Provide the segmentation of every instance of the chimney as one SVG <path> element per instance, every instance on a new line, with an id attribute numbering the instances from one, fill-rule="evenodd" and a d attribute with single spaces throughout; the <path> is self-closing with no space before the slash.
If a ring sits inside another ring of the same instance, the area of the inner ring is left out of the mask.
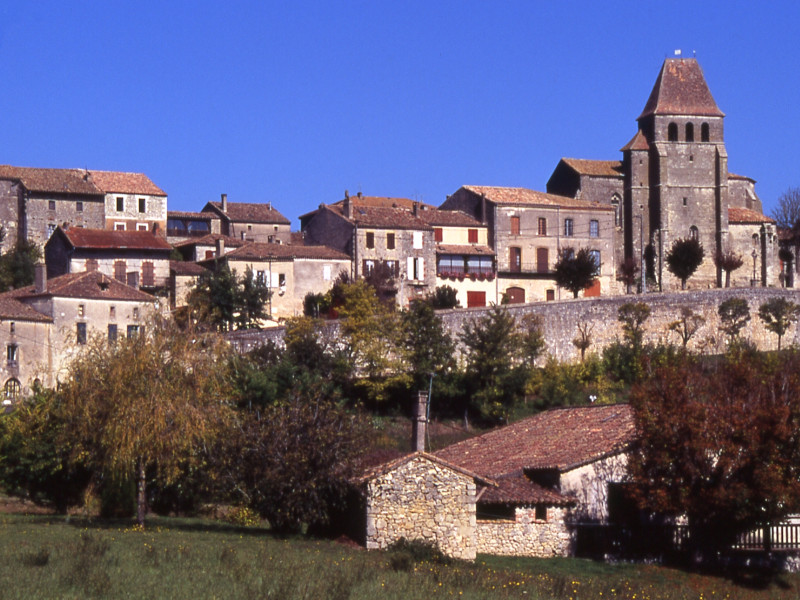
<path id="1" fill-rule="evenodd" d="M 136 289 L 139 289 L 139 273 L 136 271 L 132 271 L 127 273 L 126 281 L 127 285 Z"/>
<path id="2" fill-rule="evenodd" d="M 419 203 L 418 201 L 414 201 L 412 205 L 413 207 L 413 214 L 416 218 L 418 216 L 419 212 Z"/>
<path id="3" fill-rule="evenodd" d="M 35 265 L 34 283 L 35 287 L 35 293 L 44 293 L 47 288 L 47 277 L 46 266 L 44 262 L 40 262 Z"/>
<path id="4" fill-rule="evenodd" d="M 412 427 L 412 445 L 414 451 L 421 452 L 425 452 L 425 441 L 427 433 L 427 417 L 428 395 L 428 391 L 419 391 L 417 401 L 414 410 L 414 417 Z"/>
<path id="5" fill-rule="evenodd" d="M 345 197 L 343 203 L 343 213 L 344 217 L 350 219 L 352 216 L 352 207 L 350 198 L 346 189 L 345 191 Z"/>
<path id="6" fill-rule="evenodd" d="M 227 211 L 227 195 L 228 194 L 225 193 L 221 194 L 221 208 L 222 212 L 226 213 Z"/>
<path id="7" fill-rule="evenodd" d="M 220 257 L 224 255 L 225 251 L 225 243 L 223 238 L 218 238 L 216 241 L 216 257 Z"/>

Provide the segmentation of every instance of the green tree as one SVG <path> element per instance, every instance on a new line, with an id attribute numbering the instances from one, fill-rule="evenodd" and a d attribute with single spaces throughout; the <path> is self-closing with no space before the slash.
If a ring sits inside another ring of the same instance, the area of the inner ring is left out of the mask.
<path id="1" fill-rule="evenodd" d="M 214 268 L 201 274 L 195 286 L 190 292 L 187 302 L 193 322 L 206 325 L 223 332 L 231 330 L 235 325 L 239 328 L 249 328 L 258 326 L 258 321 L 268 316 L 265 306 L 269 300 L 271 292 L 264 281 L 254 276 L 252 269 L 248 267 L 241 278 L 236 276 L 225 263 L 217 263 Z"/>
<path id="2" fill-rule="evenodd" d="M 119 340 L 113 346 L 99 339 L 87 345 L 70 366 L 68 379 L 57 392 L 64 417 L 63 443 L 73 449 L 73 458 L 110 477 L 129 478 L 137 482 L 137 520 L 143 526 L 146 509 L 146 473 L 151 469 L 167 484 L 179 476 L 181 467 L 198 457 L 197 451 L 220 431 L 229 415 L 228 400 L 230 389 L 225 367 L 228 348 L 220 338 L 195 332 L 188 336 L 166 321 L 157 320 L 148 327 L 149 335 Z"/>
<path id="3" fill-rule="evenodd" d="M 445 285 L 436 287 L 434 291 L 426 298 L 427 302 L 435 309 L 450 309 L 460 307 L 460 303 L 457 297 L 457 290 L 452 287 L 447 285 Z"/>
<path id="4" fill-rule="evenodd" d="M 618 270 L 620 275 L 620 279 L 626 284 L 626 293 L 631 294 L 632 290 L 632 286 L 636 281 L 636 277 L 640 270 L 639 261 L 632 257 L 628 257 L 621 262 Z"/>
<path id="5" fill-rule="evenodd" d="M 235 301 L 237 310 L 236 321 L 238 328 L 252 328 L 258 326 L 259 321 L 269 317 L 266 307 L 272 293 L 264 280 L 255 276 L 252 269 L 249 265 L 245 271 L 244 276 L 238 281 L 237 292 Z"/>
<path id="6" fill-rule="evenodd" d="M 557 285 L 572 292 L 575 299 L 579 292 L 591 286 L 594 282 L 599 272 L 600 266 L 588 248 L 581 248 L 576 252 L 572 247 L 566 247 L 561 250 L 554 269 L 554 277 Z"/>
<path id="7" fill-rule="evenodd" d="M 413 301 L 403 315 L 403 322 L 404 342 L 406 349 L 406 355 L 411 371 L 413 389 L 419 390 L 427 388 L 430 382 L 429 377 L 434 376 L 440 378 L 454 367 L 453 360 L 455 349 L 453 341 L 445 329 L 440 318 L 436 314 L 430 303 L 423 301 Z"/>
<path id="8" fill-rule="evenodd" d="M 536 360 L 542 355 L 546 347 L 546 342 L 543 330 L 543 320 L 541 316 L 533 314 L 525 314 L 519 322 L 520 332 L 521 354 L 529 368 L 534 369 Z"/>
<path id="9" fill-rule="evenodd" d="M 792 324 L 797 321 L 800 314 L 800 305 L 780 297 L 776 297 L 771 299 L 760 305 L 758 313 L 766 328 L 774 333 L 778 336 L 778 350 L 781 350 L 781 340 Z"/>
<path id="10" fill-rule="evenodd" d="M 752 352 L 732 352 L 721 361 L 702 362 L 687 354 L 675 355 L 632 390 L 630 400 L 635 416 L 638 437 L 628 462 L 640 506 L 656 514 L 688 518 L 690 540 L 696 552 L 708 557 L 729 546 L 740 533 L 777 521 L 800 508 L 800 361 L 796 352 L 776 357 Z"/>
<path id="11" fill-rule="evenodd" d="M 726 288 L 730 287 L 730 281 L 731 273 L 739 268 L 743 265 L 743 259 L 741 255 L 731 251 L 723 252 L 719 252 L 715 253 L 714 258 L 715 265 L 725 272 L 725 286 Z"/>
<path id="12" fill-rule="evenodd" d="M 517 358 L 520 353 L 522 342 L 515 318 L 503 307 L 495 306 L 482 317 L 466 323 L 460 338 L 466 350 L 466 375 L 469 385 L 472 406 L 484 420 L 498 422 L 507 419 L 508 412 L 522 396 L 526 377 L 526 370 L 517 368 Z"/>
<path id="13" fill-rule="evenodd" d="M 677 333 L 681 340 L 683 349 L 687 349 L 687 344 L 705 322 L 705 318 L 700 315 L 695 313 L 690 307 L 681 307 L 680 316 L 676 321 L 671 322 L 668 326 L 669 331 Z"/>
<path id="14" fill-rule="evenodd" d="M 741 331 L 751 319 L 748 302 L 743 298 L 731 298 L 722 302 L 718 308 L 718 313 L 720 320 L 720 328 L 728 337 L 731 344 L 738 340 Z"/>
<path id="15" fill-rule="evenodd" d="M 622 325 L 623 335 L 628 344 L 634 349 L 639 350 L 643 347 L 644 325 L 650 315 L 651 311 L 649 305 L 643 302 L 630 302 L 620 306 L 618 310 L 618 320 Z"/>
<path id="16" fill-rule="evenodd" d="M 40 247 L 32 242 L 24 240 L 19 242 L 10 250 L 0 256 L 0 292 L 21 288 L 33 284 L 36 264 L 42 260 L 42 253 Z"/>
<path id="17" fill-rule="evenodd" d="M 693 275 L 702 262 L 705 254 L 702 245 L 699 240 L 693 237 L 678 239 L 674 241 L 666 257 L 667 269 L 681 281 L 682 289 L 685 289 L 687 279 Z"/>

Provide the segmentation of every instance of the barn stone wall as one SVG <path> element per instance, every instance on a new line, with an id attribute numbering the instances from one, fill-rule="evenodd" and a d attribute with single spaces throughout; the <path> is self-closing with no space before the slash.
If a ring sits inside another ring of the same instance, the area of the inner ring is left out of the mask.
<path id="1" fill-rule="evenodd" d="M 477 522 L 476 540 L 477 552 L 487 554 L 540 557 L 569 556 L 573 539 L 566 525 L 567 509 L 559 507 L 547 507 L 547 519 L 543 521 L 535 519 L 535 507 L 516 507 L 514 520 L 481 520 Z"/>

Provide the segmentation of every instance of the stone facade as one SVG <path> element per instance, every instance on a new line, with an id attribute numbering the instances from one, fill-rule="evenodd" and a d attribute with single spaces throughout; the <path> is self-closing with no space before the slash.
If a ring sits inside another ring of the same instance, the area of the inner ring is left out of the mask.
<path id="1" fill-rule="evenodd" d="M 402 538 L 433 543 L 446 555 L 458 558 L 472 560 L 476 557 L 476 514 L 475 510 L 476 484 L 473 477 L 442 465 L 423 455 L 415 455 L 410 460 L 402 462 L 396 467 L 367 481 L 366 530 L 366 546 L 370 549 L 383 549 Z"/>
<path id="2" fill-rule="evenodd" d="M 608 522 L 608 495 L 609 483 L 619 483 L 627 480 L 627 454 L 621 453 L 591 462 L 566 471 L 560 474 L 559 487 L 559 492 L 577 499 L 577 505 L 570 516 L 573 520 L 583 522 Z"/>
<path id="3" fill-rule="evenodd" d="M 103 228 L 118 231 L 157 231 L 164 235 L 167 227 L 167 196 L 138 193 L 108 193 L 105 197 L 105 221 Z"/>
<path id="4" fill-rule="evenodd" d="M 536 518 L 536 509 L 532 507 L 516 507 L 514 520 L 477 520 L 476 539 L 477 552 L 485 554 L 538 557 L 569 556 L 571 552 L 573 539 L 567 521 L 569 509 L 551 506 L 546 508 L 546 518 L 542 520 Z"/>

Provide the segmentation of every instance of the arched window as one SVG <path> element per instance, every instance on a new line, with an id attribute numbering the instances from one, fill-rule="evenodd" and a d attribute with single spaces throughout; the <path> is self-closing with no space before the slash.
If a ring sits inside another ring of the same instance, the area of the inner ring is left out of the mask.
<path id="1" fill-rule="evenodd" d="M 710 139 L 709 124 L 704 122 L 701 126 L 701 141 L 704 142 L 708 142 Z"/>
<path id="2" fill-rule="evenodd" d="M 668 128 L 668 141 L 674 142 L 678 140 L 678 127 L 676 123 L 669 123 Z"/>
<path id="3" fill-rule="evenodd" d="M 614 209 L 615 213 L 615 225 L 619 226 L 621 222 L 621 216 L 620 212 L 621 206 L 621 200 L 620 195 L 616 193 L 612 195 L 611 204 Z"/>
<path id="4" fill-rule="evenodd" d="M 20 395 L 21 387 L 20 383 L 16 378 L 11 378 L 5 383 L 4 392 L 4 400 L 3 404 L 10 404 L 16 401 Z"/>
<path id="5" fill-rule="evenodd" d="M 688 142 L 693 142 L 694 140 L 694 131 L 693 124 L 691 123 L 687 123 L 685 127 L 685 140 Z"/>
<path id="6" fill-rule="evenodd" d="M 699 240 L 699 231 L 697 227 L 695 226 L 691 226 L 689 232 L 689 237 L 694 240 Z"/>

